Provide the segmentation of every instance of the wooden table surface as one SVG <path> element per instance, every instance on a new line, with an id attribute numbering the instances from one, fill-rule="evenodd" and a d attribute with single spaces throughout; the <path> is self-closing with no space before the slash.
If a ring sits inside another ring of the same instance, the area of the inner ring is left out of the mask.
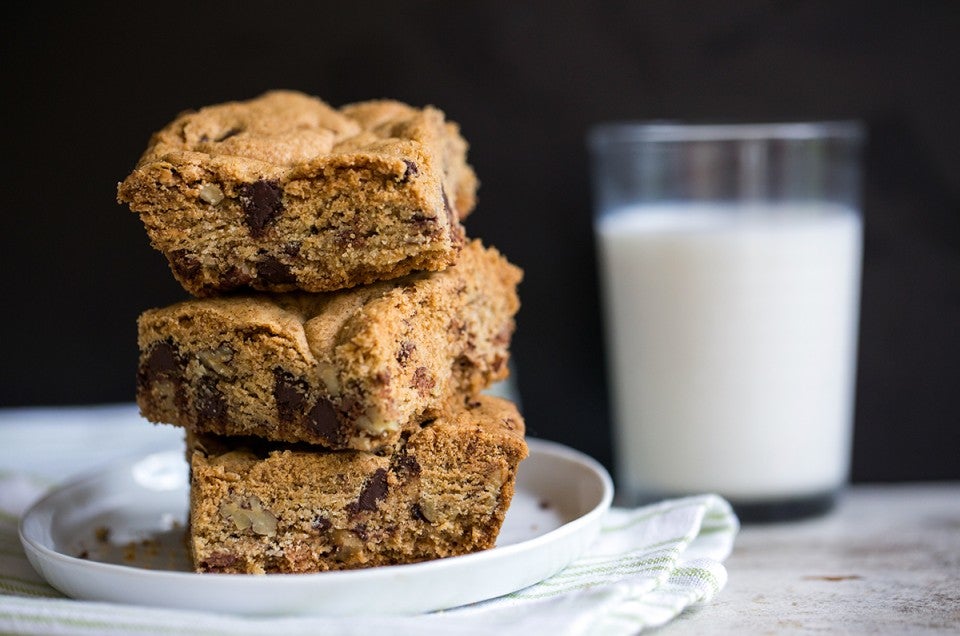
<path id="1" fill-rule="evenodd" d="M 738 536 L 733 553 L 726 563 L 729 575 L 727 587 L 709 604 L 688 612 L 658 631 L 665 636 L 693 634 L 960 634 L 960 483 L 860 485 L 847 489 L 835 510 L 821 518 L 787 523 L 745 525 Z"/>

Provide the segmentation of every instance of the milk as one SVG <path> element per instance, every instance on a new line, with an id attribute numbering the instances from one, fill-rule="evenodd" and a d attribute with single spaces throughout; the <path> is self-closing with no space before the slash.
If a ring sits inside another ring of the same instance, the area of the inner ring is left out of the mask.
<path id="1" fill-rule="evenodd" d="M 715 491 L 740 503 L 826 494 L 846 480 L 849 465 L 862 237 L 860 216 L 841 205 L 817 203 L 752 206 L 713 204 L 642 205 L 606 213 L 596 223 L 605 300 L 608 353 L 615 422 L 615 454 L 620 492 L 629 498 Z"/>

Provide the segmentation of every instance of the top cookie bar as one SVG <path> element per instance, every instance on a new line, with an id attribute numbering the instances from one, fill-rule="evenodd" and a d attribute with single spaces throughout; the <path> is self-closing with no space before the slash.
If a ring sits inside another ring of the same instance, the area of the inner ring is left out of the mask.
<path id="1" fill-rule="evenodd" d="M 272 91 L 250 101 L 221 104 L 182 114 L 155 135 L 134 170 L 118 187 L 118 200 L 140 215 L 153 246 L 165 255 L 177 280 L 194 296 L 212 296 L 241 287 L 265 291 L 331 291 L 399 277 L 414 271 L 440 271 L 455 261 L 465 239 L 461 221 L 474 207 L 477 180 L 466 160 L 467 144 L 441 111 L 431 107 L 419 109 L 394 101 L 369 101 L 335 109 L 318 99 L 293 91 Z"/>

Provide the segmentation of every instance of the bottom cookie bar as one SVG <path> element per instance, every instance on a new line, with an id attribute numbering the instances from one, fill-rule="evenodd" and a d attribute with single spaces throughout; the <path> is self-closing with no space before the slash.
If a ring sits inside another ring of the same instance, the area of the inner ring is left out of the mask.
<path id="1" fill-rule="evenodd" d="M 479 551 L 493 546 L 513 495 L 517 466 L 527 454 L 522 419 L 512 402 L 482 395 L 457 412 L 439 417 L 408 433 L 388 452 L 326 451 L 305 445 L 282 445 L 255 439 L 188 435 L 191 470 L 190 548 L 196 571 L 235 573 L 313 572 L 415 562 Z"/>

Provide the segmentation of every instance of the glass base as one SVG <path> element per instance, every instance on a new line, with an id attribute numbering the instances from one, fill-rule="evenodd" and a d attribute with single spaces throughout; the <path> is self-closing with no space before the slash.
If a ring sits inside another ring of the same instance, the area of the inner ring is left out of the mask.
<path id="1" fill-rule="evenodd" d="M 789 521 L 819 516 L 829 512 L 835 505 L 837 496 L 835 492 L 829 492 L 795 498 L 741 502 L 730 500 L 736 514 L 742 523 L 769 523 L 781 521 Z"/>

